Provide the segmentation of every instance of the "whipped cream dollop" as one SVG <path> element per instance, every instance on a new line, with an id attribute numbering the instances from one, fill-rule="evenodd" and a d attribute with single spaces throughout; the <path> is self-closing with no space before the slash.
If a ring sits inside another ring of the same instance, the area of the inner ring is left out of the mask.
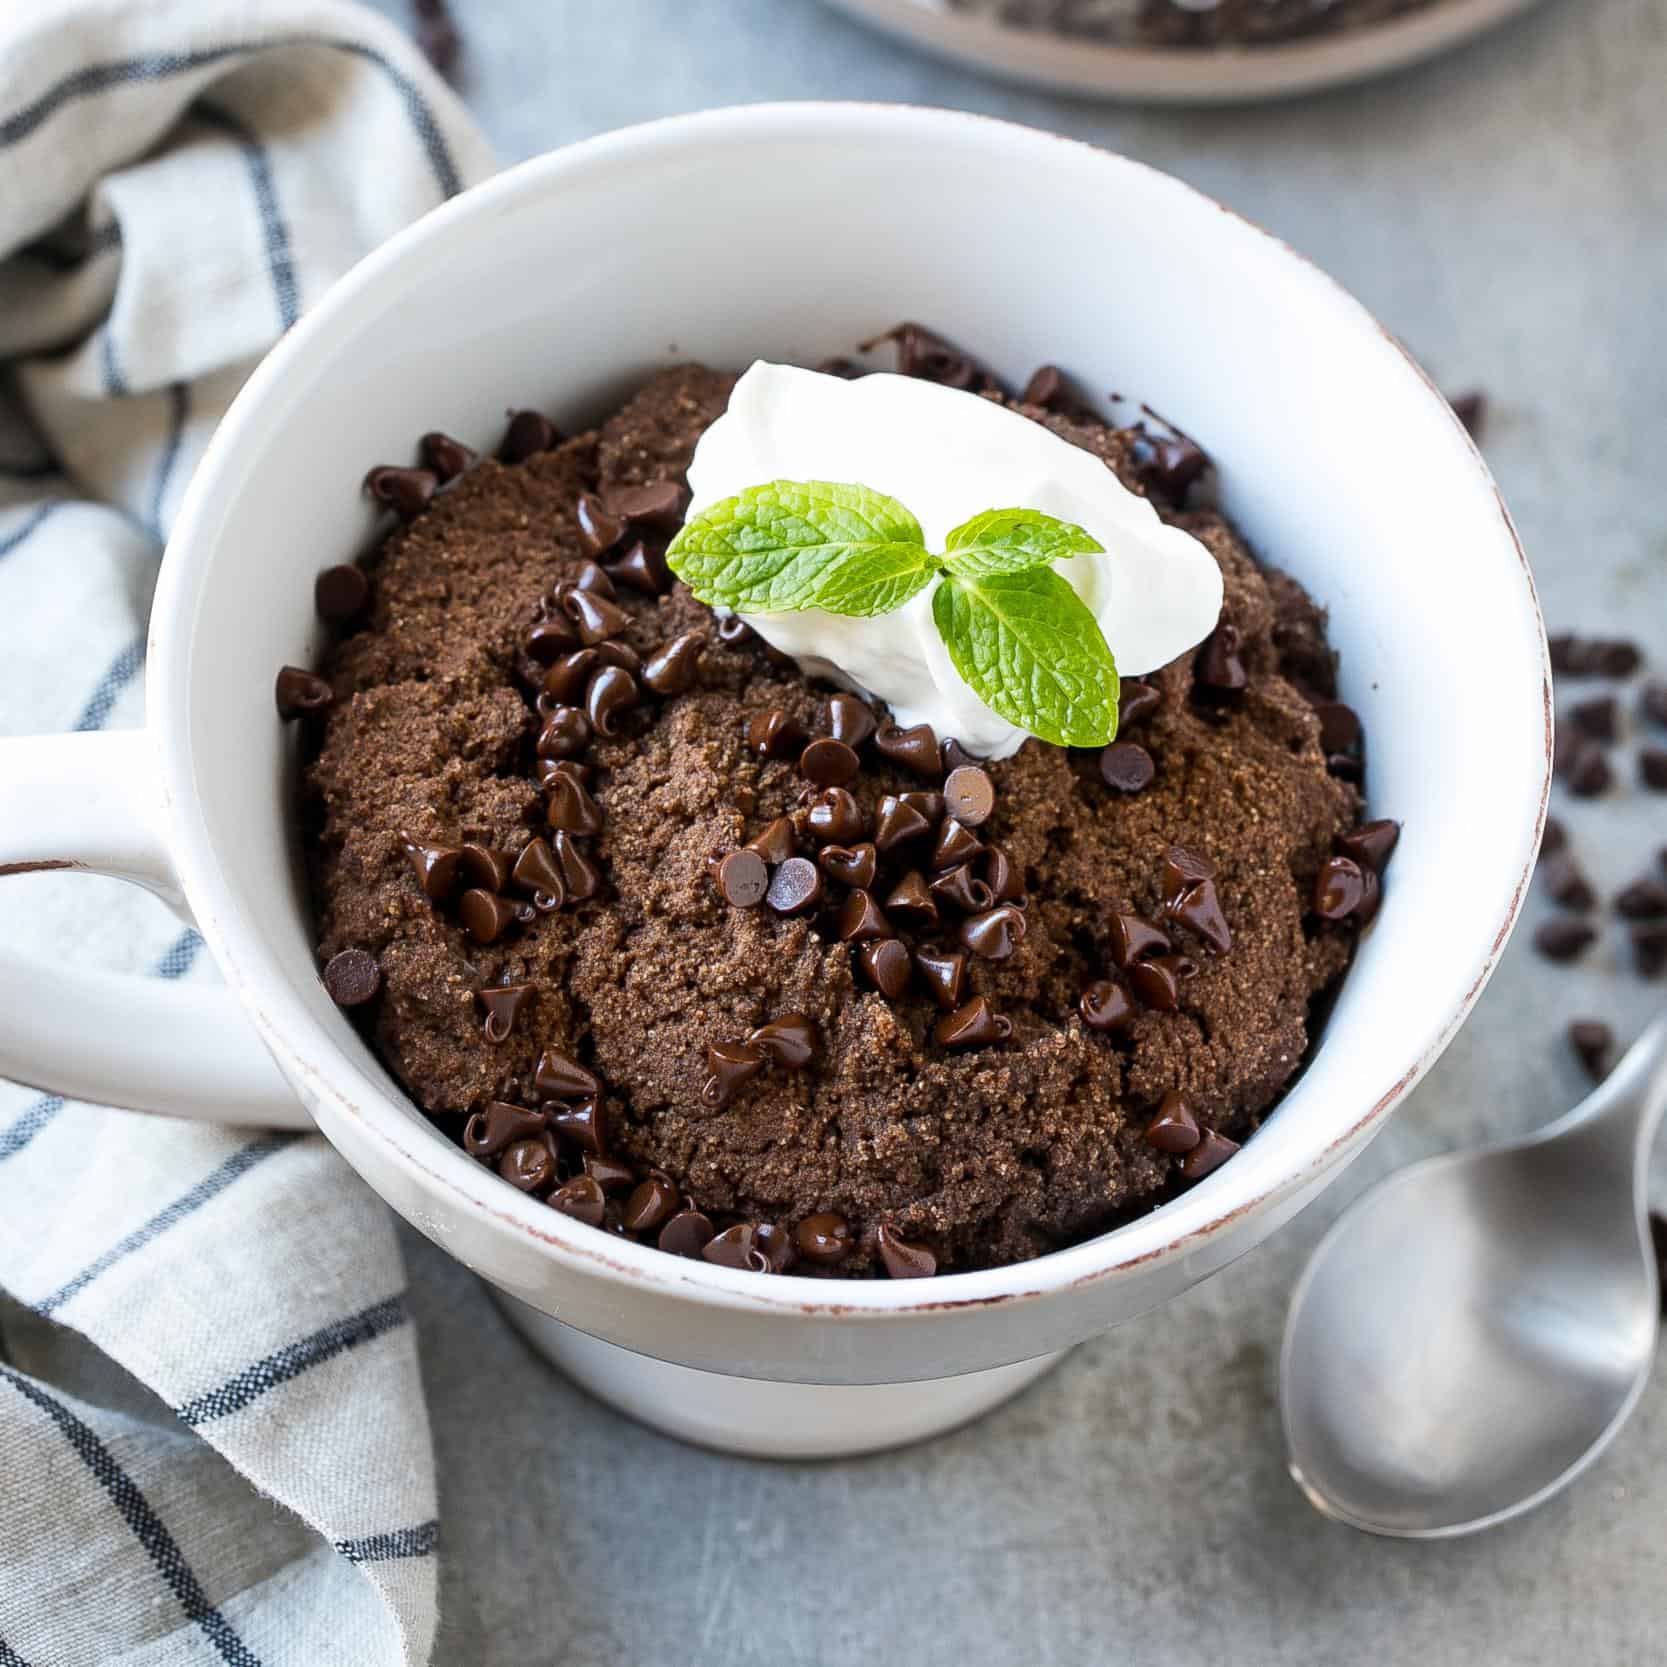
<path id="1" fill-rule="evenodd" d="M 689 469 L 690 517 L 753 486 L 776 480 L 856 482 L 896 498 L 918 519 L 930 550 L 941 551 L 950 530 L 982 511 L 1021 506 L 1082 526 L 1105 550 L 1054 564 L 1096 616 L 1122 676 L 1157 670 L 1204 639 L 1218 622 L 1223 592 L 1220 568 L 1204 546 L 1187 532 L 1163 523 L 1151 503 L 1126 488 L 1102 460 L 988 398 L 909 377 L 878 372 L 854 381 L 759 360 L 737 382 L 726 411 L 700 438 Z M 923 722 L 982 757 L 1002 758 L 1017 752 L 1027 734 L 990 709 L 957 674 L 933 622 L 930 585 L 901 609 L 878 617 L 850 618 L 821 611 L 745 614 L 749 626 L 808 673 L 832 678 L 888 704 L 903 727 Z"/>

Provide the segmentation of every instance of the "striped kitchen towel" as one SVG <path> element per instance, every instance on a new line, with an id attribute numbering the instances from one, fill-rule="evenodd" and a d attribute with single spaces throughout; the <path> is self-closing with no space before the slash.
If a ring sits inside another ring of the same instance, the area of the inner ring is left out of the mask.
<path id="1" fill-rule="evenodd" d="M 428 1660 L 436 1624 L 437 1509 L 433 1458 L 398 1245 L 389 1215 L 323 1141 L 177 1124 L 0 1085 L 0 1667 L 418 1664 Z M 367 11 L 331 0 L 0 0 L 0 733 L 35 733 L 141 722 L 145 615 L 162 543 L 205 439 L 253 363 L 335 277 L 380 240 L 491 169 L 489 154 L 461 107 L 399 33 Z M 33 875 L 0 882 L 6 948 L 177 979 L 215 976 L 198 938 L 145 894 L 104 881 Z"/>

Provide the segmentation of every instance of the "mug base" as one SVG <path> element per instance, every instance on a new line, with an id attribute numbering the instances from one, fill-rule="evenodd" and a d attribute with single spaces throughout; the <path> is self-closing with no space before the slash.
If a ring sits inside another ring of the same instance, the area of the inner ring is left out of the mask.
<path id="1" fill-rule="evenodd" d="M 960 1376 L 893 1384 L 837 1386 L 758 1380 L 708 1372 L 648 1357 L 585 1334 L 496 1289 L 492 1292 L 508 1319 L 535 1351 L 599 1401 L 662 1433 L 697 1446 L 741 1456 L 790 1460 L 832 1459 L 882 1451 L 937 1436 L 978 1418 L 1030 1385 L 1062 1360 L 1068 1351 Z"/>

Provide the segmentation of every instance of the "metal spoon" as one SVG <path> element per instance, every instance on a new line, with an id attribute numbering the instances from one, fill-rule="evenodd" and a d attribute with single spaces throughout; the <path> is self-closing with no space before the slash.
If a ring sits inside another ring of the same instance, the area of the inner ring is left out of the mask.
<path id="1" fill-rule="evenodd" d="M 1387 1179 L 1348 1210 L 1319 1245 L 1292 1299 L 1281 1364 L 1282 1414 L 1292 1476 L 1321 1513 L 1373 1533 L 1412 1538 L 1452 1537 L 1483 1529 L 1525 1512 L 1565 1486 L 1607 1447 L 1637 1403 L 1654 1359 L 1660 1303 L 1645 1200 L 1646 1160 L 1667 1104 L 1666 1018 L 1651 1028 L 1600 1087 L 1569 1115 L 1521 1141 L 1484 1151 L 1429 1159 Z"/>

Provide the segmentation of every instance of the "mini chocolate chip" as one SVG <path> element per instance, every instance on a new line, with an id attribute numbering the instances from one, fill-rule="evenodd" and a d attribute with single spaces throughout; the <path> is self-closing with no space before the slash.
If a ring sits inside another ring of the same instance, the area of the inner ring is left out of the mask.
<path id="1" fill-rule="evenodd" d="M 837 377 L 844 380 L 856 380 L 869 373 L 865 367 L 851 358 L 842 356 L 834 356 L 820 361 L 815 368 L 818 373 Z"/>
<path id="2" fill-rule="evenodd" d="M 737 614 L 731 614 L 719 620 L 715 629 L 719 640 L 727 646 L 739 646 L 749 641 L 755 635 L 743 617 Z"/>
<path id="3" fill-rule="evenodd" d="M 1643 747 L 1639 755 L 1639 773 L 1641 784 L 1651 791 L 1667 791 L 1667 749 Z"/>
<path id="4" fill-rule="evenodd" d="M 363 487 L 368 495 L 391 510 L 403 520 L 412 520 L 426 508 L 439 484 L 437 476 L 431 470 L 383 465 L 371 469 L 364 478 Z"/>
<path id="5" fill-rule="evenodd" d="M 877 1233 L 877 1246 L 882 1262 L 891 1278 L 897 1279 L 931 1277 L 937 1273 L 937 1258 L 927 1246 L 900 1238 L 888 1225 L 881 1225 Z"/>
<path id="6" fill-rule="evenodd" d="M 756 851 L 767 864 L 775 865 L 784 861 L 795 852 L 795 835 L 792 820 L 786 817 L 778 817 L 768 824 L 759 834 L 749 841 L 746 848 Z"/>
<path id="7" fill-rule="evenodd" d="M 1657 979 L 1667 972 L 1667 924 L 1653 923 L 1633 927 L 1630 935 L 1637 972 L 1646 979 Z"/>
<path id="8" fill-rule="evenodd" d="M 930 725 L 923 723 L 904 729 L 889 720 L 877 727 L 874 739 L 877 750 L 889 760 L 922 776 L 937 777 L 943 774 L 942 756 L 935 733 Z"/>
<path id="9" fill-rule="evenodd" d="M 1586 912 L 1595 907 L 1597 902 L 1596 892 L 1571 851 L 1563 850 L 1541 859 L 1537 868 L 1542 884 L 1550 897 L 1563 907 L 1579 912 Z"/>
<path id="10" fill-rule="evenodd" d="M 1583 742 L 1575 750 L 1567 770 L 1567 784 L 1572 795 L 1583 798 L 1600 796 L 1612 785 L 1613 773 L 1608 760 L 1598 743 Z"/>
<path id="11" fill-rule="evenodd" d="M 586 713 L 576 706 L 562 705 L 552 710 L 535 743 L 535 749 L 540 757 L 556 759 L 575 758 L 587 748 L 593 736 L 592 725 Z"/>
<path id="12" fill-rule="evenodd" d="M 780 1067 L 791 1070 L 802 1070 L 808 1065 L 814 1054 L 817 1038 L 817 1029 L 806 1014 L 794 1012 L 780 1015 L 751 1031 L 746 1040 L 748 1046 L 761 1050 Z"/>
<path id="13" fill-rule="evenodd" d="M 1214 866 L 1205 858 L 1197 855 L 1178 845 L 1171 845 L 1166 848 L 1163 867 L 1163 887 L 1166 897 L 1176 897 L 1197 883 L 1215 878 Z"/>
<path id="14" fill-rule="evenodd" d="M 831 1265 L 843 1260 L 854 1247 L 853 1233 L 845 1218 L 832 1212 L 818 1212 L 801 1220 L 795 1228 L 794 1237 L 799 1253 L 807 1260 L 820 1265 Z"/>
<path id="15" fill-rule="evenodd" d="M 945 781 L 943 795 L 947 815 L 969 828 L 981 826 L 993 814 L 996 798 L 994 786 L 986 770 L 976 766 L 961 766 L 949 772 Z"/>
<path id="16" fill-rule="evenodd" d="M 1568 711 L 1568 717 L 1573 726 L 1591 739 L 1605 743 L 1615 743 L 1619 734 L 1619 703 L 1612 693 L 1572 704 Z"/>
<path id="17" fill-rule="evenodd" d="M 971 864 L 964 864 L 935 876 L 930 882 L 929 889 L 938 900 L 970 914 L 979 914 L 991 908 L 995 901 L 992 889 L 984 880 L 976 876 Z"/>
<path id="18" fill-rule="evenodd" d="M 1241 691 L 1248 685 L 1248 675 L 1240 654 L 1242 639 L 1238 627 L 1224 620 L 1207 638 L 1195 657 L 1194 666 L 1195 681 L 1206 689 L 1223 692 Z"/>
<path id="19" fill-rule="evenodd" d="M 992 846 L 978 859 L 976 867 L 980 877 L 988 888 L 994 902 L 1021 902 L 1025 897 L 1024 876 L 1005 851 Z"/>
<path id="20" fill-rule="evenodd" d="M 514 884 L 533 895 L 535 905 L 547 911 L 561 907 L 566 895 L 565 880 L 545 839 L 535 837 L 522 849 L 510 873 Z M 557 776 L 551 778 L 553 784 L 565 778 Z"/>
<path id="21" fill-rule="evenodd" d="M 419 447 L 424 466 L 434 473 L 441 484 L 447 483 L 464 473 L 476 463 L 476 454 L 471 448 L 440 431 L 431 431 L 421 436 Z"/>
<path id="22" fill-rule="evenodd" d="M 766 895 L 766 903 L 776 913 L 786 915 L 796 914 L 815 907 L 820 901 L 823 890 L 821 875 L 813 862 L 795 855 L 783 861 L 774 871 Z"/>
<path id="23" fill-rule="evenodd" d="M 1232 948 L 1231 933 L 1213 879 L 1201 879 L 1166 901 L 1166 914 L 1170 920 L 1187 928 L 1218 954 L 1227 954 Z"/>
<path id="24" fill-rule="evenodd" d="M 1576 958 L 1597 939 L 1597 928 L 1582 919 L 1556 918 L 1542 923 L 1534 933 L 1533 942 L 1536 949 L 1542 956 L 1554 962 L 1568 962 Z"/>
<path id="25" fill-rule="evenodd" d="M 657 1242 L 659 1249 L 670 1254 L 691 1258 L 698 1258 L 705 1246 L 713 1238 L 713 1224 L 705 1214 L 692 1208 L 683 1210 L 671 1216 L 660 1231 Z"/>
<path id="26" fill-rule="evenodd" d="M 682 521 L 689 496 L 688 489 L 674 479 L 664 478 L 638 485 L 617 486 L 607 493 L 607 508 L 630 525 L 648 525 L 665 532 L 677 530 Z"/>
<path id="27" fill-rule="evenodd" d="M 879 906 L 868 891 L 857 889 L 848 893 L 841 908 L 838 929 L 841 940 L 848 943 L 858 943 L 895 936 L 895 932 Z"/>
<path id="28" fill-rule="evenodd" d="M 1180 1170 L 1183 1177 L 1191 1181 L 1200 1180 L 1217 1169 L 1240 1150 L 1239 1144 L 1215 1131 L 1205 1129 L 1199 1141 L 1182 1160 Z"/>
<path id="29" fill-rule="evenodd" d="M 455 848 L 431 845 L 415 840 L 409 833 L 401 836 L 407 859 L 426 898 L 433 902 L 446 901 L 455 891 L 460 872 L 461 851 Z"/>
<path id="30" fill-rule="evenodd" d="M 877 863 L 876 847 L 871 843 L 863 843 L 852 848 L 832 843 L 821 848 L 817 857 L 818 864 L 830 878 L 852 887 L 865 890 L 871 887 L 875 878 Z"/>
<path id="31" fill-rule="evenodd" d="M 755 851 L 742 848 L 728 853 L 717 866 L 717 883 L 725 901 L 735 908 L 751 908 L 762 902 L 769 884 L 769 872 L 764 859 Z"/>
<path id="32" fill-rule="evenodd" d="M 984 959 L 999 960 L 1009 958 L 1024 939 L 1026 932 L 1026 920 L 1023 912 L 1011 904 L 1003 904 L 963 920 L 959 929 L 959 940 L 974 954 Z"/>
<path id="33" fill-rule="evenodd" d="M 618 599 L 612 582 L 602 567 L 595 560 L 585 559 L 570 571 L 572 575 L 564 581 L 563 592 L 568 585 L 612 601 Z"/>
<path id="34" fill-rule="evenodd" d="M 1184 958 L 1164 956 L 1135 962 L 1128 968 L 1127 977 L 1134 993 L 1147 1007 L 1160 1012 L 1177 1012 L 1180 1008 L 1178 972 L 1174 963 Z"/>
<path id="35" fill-rule="evenodd" d="M 1549 658 L 1554 674 L 1575 676 L 1580 675 L 1587 669 L 1584 663 L 1587 657 L 1584 642 L 1573 633 L 1552 633 L 1547 639 Z"/>
<path id="36" fill-rule="evenodd" d="M 939 827 L 928 864 L 929 868 L 935 872 L 969 863 L 983 852 L 984 846 L 970 830 L 952 816 L 946 817 Z"/>
<path id="37" fill-rule="evenodd" d="M 1370 868 L 1381 875 L 1392 857 L 1401 832 L 1400 824 L 1392 820 L 1380 819 L 1364 823 L 1337 837 L 1334 843 L 1338 852 L 1353 859 L 1363 868 Z"/>
<path id="38" fill-rule="evenodd" d="M 315 610 L 321 618 L 332 623 L 343 624 L 353 621 L 363 613 L 370 602 L 371 590 L 368 578 L 362 569 L 353 564 L 340 564 L 322 570 L 316 577 L 314 590 Z"/>
<path id="39" fill-rule="evenodd" d="M 946 771 L 965 766 L 981 766 L 983 761 L 971 754 L 956 739 L 950 738 L 942 741 L 940 748 L 940 755 Z"/>
<path id="40" fill-rule="evenodd" d="M 527 1139 L 515 1142 L 506 1148 L 499 1158 L 497 1173 L 519 1190 L 529 1193 L 540 1192 L 557 1178 L 557 1160 L 544 1139 Z"/>
<path id="41" fill-rule="evenodd" d="M 547 416 L 537 410 L 523 409 L 511 413 L 498 453 L 499 460 L 510 465 L 520 464 L 532 456 L 553 449 L 560 441 L 559 432 Z"/>
<path id="42" fill-rule="evenodd" d="M 754 1246 L 766 1259 L 769 1272 L 780 1274 L 789 1270 L 799 1257 L 793 1239 L 785 1229 L 772 1222 L 761 1222 L 754 1225 Z"/>
<path id="43" fill-rule="evenodd" d="M 704 1258 L 716 1265 L 736 1270 L 762 1272 L 769 1271 L 767 1260 L 755 1244 L 755 1229 L 749 1224 L 742 1223 L 732 1226 L 717 1234 L 705 1244 L 701 1253 Z"/>
<path id="44" fill-rule="evenodd" d="M 676 1185 L 664 1174 L 652 1173 L 634 1188 L 622 1207 L 622 1222 L 629 1232 L 655 1232 L 665 1225 L 677 1211 L 680 1198 Z"/>
<path id="45" fill-rule="evenodd" d="M 829 737 L 812 740 L 804 749 L 799 758 L 799 771 L 812 783 L 821 787 L 841 786 L 854 778 L 861 766 L 856 752 L 845 742 Z"/>
<path id="46" fill-rule="evenodd" d="M 601 1091 L 600 1081 L 594 1074 L 555 1049 L 545 1049 L 536 1067 L 534 1080 L 537 1091 L 544 1099 L 579 1100 L 596 1097 Z"/>
<path id="47" fill-rule="evenodd" d="M 704 639 L 700 631 L 689 631 L 680 635 L 659 649 L 645 664 L 642 675 L 644 684 L 657 695 L 668 696 L 684 693 L 692 688 L 696 679 L 699 657 Z"/>
<path id="48" fill-rule="evenodd" d="M 475 888 L 464 892 L 459 905 L 459 917 L 469 936 L 477 943 L 489 944 L 498 940 L 517 920 L 514 905 L 485 889 Z"/>
<path id="49" fill-rule="evenodd" d="M 1635 643 L 1625 640 L 1600 640 L 1592 644 L 1594 667 L 1600 675 L 1611 678 L 1624 679 L 1634 674 L 1642 664 L 1642 653 Z"/>
<path id="50" fill-rule="evenodd" d="M 966 953 L 928 946 L 915 950 L 914 964 L 940 1008 L 947 1014 L 961 1005 L 965 991 L 968 958 Z"/>
<path id="51" fill-rule="evenodd" d="M 1096 1032 L 1115 1033 L 1128 1029 L 1138 1015 L 1135 1005 L 1123 986 L 1110 980 L 1097 980 L 1086 987 L 1079 1000 L 1079 1013 L 1085 1025 Z"/>
<path id="52" fill-rule="evenodd" d="M 463 1131 L 462 1145 L 470 1155 L 483 1159 L 497 1156 L 515 1142 L 534 1139 L 542 1133 L 546 1123 L 541 1113 L 504 1102 L 491 1102 L 470 1117 Z"/>
<path id="53" fill-rule="evenodd" d="M 709 1108 L 718 1109 L 728 1105 L 738 1089 L 762 1071 L 767 1060 L 764 1050 L 742 1042 L 720 1042 L 707 1045 L 705 1052 L 707 1074 L 700 1093 L 701 1100 Z"/>
<path id="54" fill-rule="evenodd" d="M 802 748 L 805 738 L 803 727 L 787 713 L 779 709 L 771 709 L 759 713 L 749 721 L 747 732 L 747 744 L 750 750 L 762 757 L 780 759 L 790 758 Z"/>
<path id="55" fill-rule="evenodd" d="M 1051 409 L 1057 406 L 1067 407 L 1074 403 L 1069 394 L 1066 378 L 1059 368 L 1051 364 L 1044 364 L 1035 370 L 1026 385 L 1020 403 Z"/>
<path id="56" fill-rule="evenodd" d="M 1208 466 L 1208 455 L 1186 435 L 1154 436 L 1148 438 L 1149 454 L 1143 465 L 1143 472 L 1171 500 L 1179 502 L 1193 482 L 1200 478 Z"/>
<path id="57" fill-rule="evenodd" d="M 512 865 L 508 854 L 478 841 L 468 841 L 461 846 L 459 854 L 460 869 L 465 880 L 483 888 L 496 892 L 504 891 L 509 881 Z"/>
<path id="58" fill-rule="evenodd" d="M 1648 876 L 1636 880 L 1623 889 L 1615 898 L 1615 908 L 1623 917 L 1634 920 L 1653 920 L 1667 917 L 1667 887 Z"/>
<path id="59" fill-rule="evenodd" d="M 1364 769 L 1362 761 L 1358 758 L 1343 754 L 1328 755 L 1325 762 L 1328 772 L 1334 777 L 1358 786 L 1364 780 Z"/>
<path id="60" fill-rule="evenodd" d="M 587 1153 L 582 1158 L 585 1173 L 595 1180 L 605 1193 L 629 1191 L 638 1184 L 638 1174 L 630 1164 L 602 1153 Z"/>
<path id="61" fill-rule="evenodd" d="M 611 512 L 598 498 L 588 493 L 581 493 L 576 500 L 573 512 L 581 548 L 587 556 L 596 558 L 614 549 L 625 537 L 628 528 L 624 518 Z"/>
<path id="62" fill-rule="evenodd" d="M 376 959 L 367 951 L 357 948 L 341 950 L 328 961 L 322 975 L 327 992 L 337 1005 L 344 1008 L 359 1006 L 373 998 L 381 987 L 381 974 Z"/>
<path id="63" fill-rule="evenodd" d="M 939 917 L 937 905 L 922 874 L 917 870 L 909 870 L 884 900 L 884 908 L 915 925 L 936 925 Z"/>
<path id="64" fill-rule="evenodd" d="M 599 1154 L 606 1148 L 606 1118 L 599 1099 L 592 1097 L 581 1100 L 561 1102 L 549 1112 L 549 1123 L 553 1131 L 588 1153 Z"/>
<path id="65" fill-rule="evenodd" d="M 1131 678 L 1121 681 L 1119 693 L 1118 726 L 1119 733 L 1140 722 L 1164 704 L 1164 697 L 1157 687 L 1145 681 Z"/>
<path id="66" fill-rule="evenodd" d="M 931 790 L 911 790 L 898 795 L 901 801 L 921 814 L 930 823 L 936 825 L 945 817 L 945 799 L 942 793 Z"/>
<path id="67" fill-rule="evenodd" d="M 1487 409 L 1487 400 L 1485 394 L 1477 389 L 1449 397 L 1449 403 L 1454 414 L 1473 439 L 1480 442 L 1485 424 Z"/>
<path id="68" fill-rule="evenodd" d="M 1156 954 L 1167 953 L 1171 947 L 1170 939 L 1162 930 L 1142 916 L 1129 912 L 1122 912 L 1110 916 L 1107 929 L 1113 959 L 1120 968 L 1127 968 L 1139 959 Z"/>
<path id="69" fill-rule="evenodd" d="M 640 697 L 637 683 L 630 673 L 614 666 L 603 666 L 592 675 L 587 686 L 585 701 L 585 709 L 594 730 L 604 737 L 614 737 L 620 732 L 617 716 L 637 705 Z"/>
<path id="70" fill-rule="evenodd" d="M 1568 845 L 1568 836 L 1565 827 L 1556 817 L 1547 816 L 1544 825 L 1540 853 L 1542 858 L 1562 851 Z M 1356 854 L 1351 851 L 1350 855 Z"/>
<path id="71" fill-rule="evenodd" d="M 581 642 L 587 646 L 596 644 L 622 633 L 630 623 L 630 617 L 620 605 L 594 593 L 574 588 L 566 591 L 561 598 L 561 608 L 577 627 Z"/>
<path id="72" fill-rule="evenodd" d="M 1338 701 L 1320 701 L 1314 705 L 1313 711 L 1319 720 L 1321 750 L 1328 755 L 1353 755 L 1360 749 L 1364 738 L 1360 720 L 1352 708 Z"/>
<path id="73" fill-rule="evenodd" d="M 1155 774 L 1155 766 L 1150 754 L 1139 744 L 1118 740 L 1101 750 L 1099 762 L 1101 776 L 1107 786 L 1126 794 L 1140 793 L 1151 784 Z"/>
<path id="74" fill-rule="evenodd" d="M 877 991 L 889 1001 L 895 1002 L 907 988 L 911 974 L 911 959 L 907 948 L 897 938 L 886 938 L 863 944 L 858 950 L 857 961 L 864 975 Z"/>
<path id="75" fill-rule="evenodd" d="M 600 872 L 571 835 L 557 829 L 551 840 L 553 852 L 562 873 L 566 894 L 571 899 L 581 901 L 592 898 L 600 892 L 602 882 Z"/>
<path id="76" fill-rule="evenodd" d="M 547 1201 L 552 1208 L 593 1228 L 602 1226 L 605 1210 L 605 1198 L 602 1187 L 589 1175 L 581 1174 L 568 1180 L 552 1192 Z"/>
<path id="77" fill-rule="evenodd" d="M 1356 911 L 1365 898 L 1366 884 L 1362 867 L 1350 857 L 1335 856 L 1328 859 L 1317 872 L 1312 890 L 1312 909 L 1322 919 L 1333 922 L 1343 921 Z"/>
<path id="78" fill-rule="evenodd" d="M 527 984 L 487 986 L 476 993 L 485 1011 L 484 1034 L 489 1042 L 500 1044 L 508 1039 L 520 1011 L 534 991 L 534 986 Z"/>
<path id="79" fill-rule="evenodd" d="M 875 845 L 882 852 L 887 852 L 905 841 L 931 833 L 931 823 L 925 814 L 898 795 L 889 794 L 882 798 L 878 810 L 874 838 Z"/>
<path id="80" fill-rule="evenodd" d="M 1143 1137 L 1149 1146 L 1168 1154 L 1179 1155 L 1193 1151 L 1200 1143 L 1202 1137 L 1199 1126 L 1187 1103 L 1179 1093 L 1171 1091 L 1165 1095 L 1156 1112 L 1143 1130 Z"/>
<path id="81" fill-rule="evenodd" d="M 1667 727 L 1667 680 L 1654 679 L 1646 683 L 1640 691 L 1639 710 L 1642 717 L 1654 724 Z"/>
<path id="82" fill-rule="evenodd" d="M 864 816 L 856 799 L 845 788 L 833 786 L 823 789 L 807 809 L 806 825 L 811 835 L 819 841 L 847 844 L 859 838 L 865 830 Z"/>
<path id="83" fill-rule="evenodd" d="M 992 1011 L 986 997 L 979 995 L 940 1017 L 934 1028 L 935 1039 L 942 1047 L 953 1048 L 987 1045 L 1007 1039 L 1011 1034 L 1012 1027 L 1009 1019 Z"/>
<path id="84" fill-rule="evenodd" d="M 276 707 L 281 720 L 287 721 L 306 715 L 314 715 L 328 710 L 334 701 L 333 689 L 328 681 L 308 671 L 291 666 L 284 666 L 277 675 L 275 689 Z"/>
<path id="85" fill-rule="evenodd" d="M 530 628 L 522 644 L 528 657 L 539 665 L 554 667 L 565 664 L 568 670 L 559 678 L 554 670 L 545 674 L 541 687 L 563 702 L 571 702 L 582 679 L 580 668 L 596 663 L 594 649 L 583 649 L 574 654 L 578 641 L 578 633 L 565 616 L 550 615 L 537 620 Z"/>
<path id="86" fill-rule="evenodd" d="M 1568 1036 L 1571 1047 L 1594 1082 L 1600 1082 L 1608 1075 L 1613 1063 L 1615 1040 L 1613 1030 L 1606 1022 L 1595 1020 L 1575 1020 L 1568 1025 Z"/>
<path id="87" fill-rule="evenodd" d="M 850 694 L 835 694 L 828 699 L 828 731 L 831 736 L 853 748 L 859 747 L 875 733 L 877 723 L 873 712 L 867 703 Z"/>
<path id="88" fill-rule="evenodd" d="M 663 554 L 639 539 L 621 556 L 608 564 L 606 571 L 615 582 L 641 594 L 653 597 L 665 594 L 670 589 L 671 576 Z"/>
<path id="89" fill-rule="evenodd" d="M 596 835 L 603 828 L 603 814 L 596 801 L 583 784 L 570 775 L 563 773 L 552 778 L 547 790 L 548 796 L 546 822 L 552 828 L 579 835 Z"/>

